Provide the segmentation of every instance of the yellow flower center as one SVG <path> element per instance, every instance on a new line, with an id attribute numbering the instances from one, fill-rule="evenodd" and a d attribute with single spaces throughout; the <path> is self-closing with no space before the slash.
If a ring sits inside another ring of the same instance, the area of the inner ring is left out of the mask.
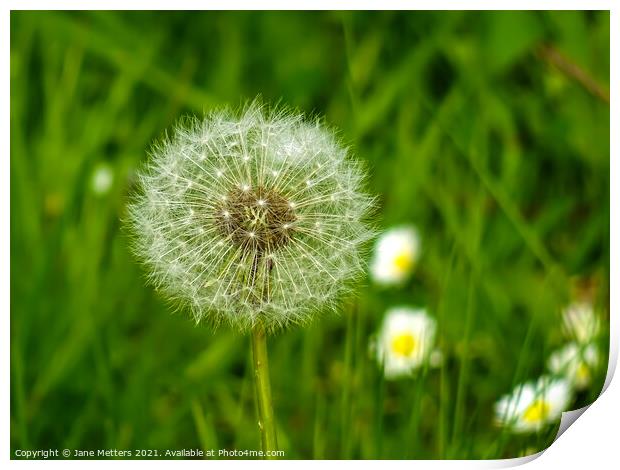
<path id="1" fill-rule="evenodd" d="M 578 367 L 576 372 L 576 376 L 577 380 L 584 382 L 588 381 L 590 377 L 590 371 L 587 365 L 583 362 L 581 362 Z"/>
<path id="2" fill-rule="evenodd" d="M 540 398 L 531 404 L 525 411 L 523 414 L 523 420 L 529 423 L 532 423 L 544 421 L 549 415 L 550 411 L 550 405 Z"/>
<path id="3" fill-rule="evenodd" d="M 409 357 L 414 351 L 416 346 L 416 342 L 413 336 L 409 333 L 401 333 L 393 338 L 391 343 L 393 354 L 405 357 Z"/>
<path id="4" fill-rule="evenodd" d="M 393 262 L 396 268 L 400 271 L 408 271 L 412 267 L 413 263 L 413 257 L 411 252 L 407 250 L 403 251 L 396 255 Z"/>

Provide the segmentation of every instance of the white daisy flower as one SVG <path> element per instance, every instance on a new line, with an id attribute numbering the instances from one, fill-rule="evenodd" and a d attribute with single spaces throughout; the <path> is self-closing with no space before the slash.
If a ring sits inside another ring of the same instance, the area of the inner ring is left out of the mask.
<path id="1" fill-rule="evenodd" d="M 112 185 L 114 179 L 114 175 L 112 169 L 109 164 L 104 163 L 100 163 L 95 169 L 92 174 L 91 181 L 91 188 L 94 194 L 101 196 L 106 194 L 110 189 Z"/>
<path id="2" fill-rule="evenodd" d="M 501 398 L 495 405 L 495 417 L 498 425 L 505 426 L 518 433 L 525 433 L 540 430 L 546 425 L 559 419 L 562 412 L 567 410 L 571 397 L 570 385 L 567 380 L 561 379 L 554 380 L 547 376 L 543 376 L 536 382 L 530 382 L 517 386 L 512 393 Z"/>
<path id="3" fill-rule="evenodd" d="M 548 361 L 548 367 L 551 372 L 556 375 L 565 377 L 576 389 L 581 390 L 585 388 L 590 384 L 593 372 L 599 364 L 600 356 L 598 348 L 593 344 L 582 346 L 573 342 L 554 352 L 550 357 Z"/>
<path id="4" fill-rule="evenodd" d="M 385 376 L 389 379 L 409 375 L 438 352 L 433 350 L 436 332 L 436 320 L 428 315 L 424 309 L 418 309 L 407 307 L 396 307 L 387 311 L 375 344 L 376 350 L 376 356 L 379 364 L 383 364 Z"/>
<path id="5" fill-rule="evenodd" d="M 600 323 L 599 319 L 595 313 L 591 302 L 575 302 L 566 307 L 563 312 L 563 322 L 564 330 L 567 336 L 581 343 L 589 343 L 597 336 L 600 331 Z"/>
<path id="6" fill-rule="evenodd" d="M 370 266 L 370 271 L 373 278 L 376 283 L 386 285 L 399 284 L 406 280 L 411 273 L 418 259 L 420 250 L 420 239 L 417 230 L 411 226 L 403 226 L 391 229 L 387 231 L 377 240 L 373 257 Z"/>

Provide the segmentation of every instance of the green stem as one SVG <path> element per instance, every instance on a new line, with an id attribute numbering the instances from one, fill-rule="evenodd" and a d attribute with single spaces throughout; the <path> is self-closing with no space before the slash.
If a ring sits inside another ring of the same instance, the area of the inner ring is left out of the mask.
<path id="1" fill-rule="evenodd" d="M 277 450 L 277 442 L 269 376 L 268 360 L 265 330 L 261 327 L 257 325 L 252 332 L 251 338 L 252 346 L 254 373 L 254 377 L 258 415 L 258 424 L 261 436 L 262 449 L 266 459 L 275 459 L 276 455 L 266 455 Z"/>

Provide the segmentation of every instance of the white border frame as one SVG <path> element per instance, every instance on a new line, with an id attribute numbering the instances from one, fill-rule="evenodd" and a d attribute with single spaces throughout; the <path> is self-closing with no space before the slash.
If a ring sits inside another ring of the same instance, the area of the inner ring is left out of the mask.
<path id="1" fill-rule="evenodd" d="M 416 469 L 429 468 L 468 468 L 473 469 L 510 467 L 530 462 L 528 468 L 545 468 L 559 466 L 571 467 L 593 464 L 602 468 L 610 468 L 610 462 L 617 461 L 616 420 L 620 415 L 620 386 L 618 380 L 612 381 L 618 358 L 618 340 L 620 336 L 620 325 L 616 316 L 618 305 L 617 292 L 612 286 L 610 304 L 610 355 L 608 373 L 601 396 L 583 414 L 565 413 L 562 424 L 571 423 L 580 416 L 579 425 L 571 427 L 548 449 L 533 456 L 503 460 L 471 461 L 382 461 L 381 465 L 410 470 L 414 464 Z M 156 0 L 150 2 L 122 0 L 72 2 L 67 0 L 54 2 L 10 0 L 3 4 L 0 31 L 2 50 L 2 96 L 1 131 L 4 137 L 1 141 L 4 149 L 4 168 L 0 210 L 5 224 L 2 231 L 2 301 L 4 306 L 2 347 L 0 353 L 3 377 L 10 377 L 10 244 L 9 240 L 10 182 L 10 10 L 49 9 L 52 2 L 55 9 L 172 9 L 200 9 L 205 6 L 205 2 L 177 0 L 173 3 Z M 480 0 L 463 2 L 441 0 L 409 2 L 390 0 L 371 2 L 367 0 L 346 0 L 327 2 L 323 0 L 303 1 L 266 0 L 257 5 L 241 0 L 208 2 L 215 9 L 330 9 L 379 10 L 402 9 L 431 10 L 455 9 L 472 10 L 499 9 L 564 10 L 610 10 L 611 34 L 611 51 L 618 51 L 618 17 L 612 1 L 542 0 L 505 1 L 500 3 Z M 614 243 L 619 237 L 618 209 L 620 190 L 617 186 L 619 166 L 613 155 L 618 148 L 618 108 L 611 106 L 610 184 L 611 188 L 610 255 L 610 286 L 620 285 L 620 252 Z M 0 433 L 3 461 L 10 459 L 10 380 L 5 380 L 0 392 L 4 406 L 2 412 L 3 423 Z M 12 460 L 8 463 L 15 467 L 48 465 L 52 468 L 83 468 L 84 461 L 66 460 L 34 461 Z M 174 464 L 198 468 L 247 465 L 246 461 L 234 460 L 230 461 L 178 461 Z M 113 463 L 123 468 L 144 464 L 154 468 L 169 468 L 171 462 L 158 460 L 140 461 L 123 460 Z M 611 53 L 610 85 L 619 78 L 617 56 Z M 277 462 L 255 461 L 251 464 L 263 468 L 268 465 L 289 466 L 291 461 Z M 110 461 L 89 461 L 88 467 L 109 468 Z M 296 466 L 309 468 L 315 465 L 313 460 L 295 462 Z M 373 461 L 359 460 L 356 465 L 372 468 L 376 465 Z"/>

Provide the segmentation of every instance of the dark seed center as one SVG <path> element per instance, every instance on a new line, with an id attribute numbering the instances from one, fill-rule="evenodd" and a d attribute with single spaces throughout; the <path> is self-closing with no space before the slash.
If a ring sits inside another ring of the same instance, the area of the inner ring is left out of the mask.
<path id="1" fill-rule="evenodd" d="M 297 219 L 295 213 L 288 200 L 274 190 L 259 186 L 255 188 L 242 188 L 231 191 L 217 209 L 216 222 L 224 235 L 231 238 L 234 243 L 246 249 L 262 253 L 271 252 L 287 244 L 294 233 L 294 224 Z"/>

